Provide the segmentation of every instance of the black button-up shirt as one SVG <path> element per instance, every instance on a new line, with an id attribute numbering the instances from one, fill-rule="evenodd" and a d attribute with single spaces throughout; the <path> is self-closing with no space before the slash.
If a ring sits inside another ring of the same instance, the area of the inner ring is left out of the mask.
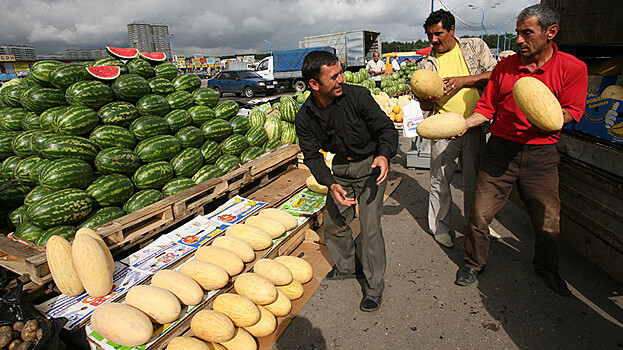
<path id="1" fill-rule="evenodd" d="M 335 99 L 331 107 L 324 111 L 317 107 L 313 100 L 313 96 L 307 99 L 296 116 L 295 124 L 300 146 L 304 156 L 304 162 L 309 168 L 319 183 L 329 187 L 336 182 L 324 161 L 323 155 L 319 153 L 320 149 L 334 153 L 340 156 L 361 159 L 371 155 L 377 156 L 381 155 L 386 157 L 388 161 L 397 154 L 398 140 L 398 133 L 391 121 L 380 108 L 371 95 L 368 89 L 358 86 L 343 84 L 342 89 L 343 93 Z"/>

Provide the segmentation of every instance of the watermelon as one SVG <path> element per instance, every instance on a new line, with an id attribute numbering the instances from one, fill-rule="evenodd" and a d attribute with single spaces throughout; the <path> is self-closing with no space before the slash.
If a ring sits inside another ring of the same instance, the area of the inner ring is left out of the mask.
<path id="1" fill-rule="evenodd" d="M 7 158 L 15 154 L 12 148 L 12 144 L 13 140 L 19 133 L 10 131 L 0 132 L 0 161 L 4 161 Z"/>
<path id="2" fill-rule="evenodd" d="M 30 182 L 35 185 L 39 185 L 40 181 L 40 175 L 44 167 L 51 163 L 52 161 L 48 159 L 41 159 L 41 160 L 37 162 L 30 168 L 29 173 Z"/>
<path id="3" fill-rule="evenodd" d="M 74 158 L 84 160 L 89 162 L 93 161 L 98 152 L 98 149 L 95 143 L 85 138 L 77 136 L 60 136 L 53 136 L 46 139 L 41 146 L 41 153 L 44 157 L 49 159 Z"/>
<path id="4" fill-rule="evenodd" d="M 30 146 L 33 153 L 37 154 L 41 154 L 42 150 L 42 146 L 45 141 L 49 138 L 53 136 L 59 136 L 54 131 L 50 130 L 35 130 L 30 139 Z"/>
<path id="5" fill-rule="evenodd" d="M 4 182 L 0 184 L 0 208 L 5 209 L 13 209 L 23 205 L 24 200 L 28 194 L 32 189 L 30 186 L 22 184 L 16 179 L 12 179 Z"/>
<path id="6" fill-rule="evenodd" d="M 281 131 L 282 133 L 280 121 L 276 120 L 272 118 L 267 118 L 267 120 L 265 124 L 264 125 L 264 129 L 266 130 L 268 137 L 269 140 L 276 140 L 281 139 Z"/>
<path id="7" fill-rule="evenodd" d="M 14 138 L 11 145 L 13 153 L 21 157 L 26 157 L 35 154 L 31 147 L 31 142 L 33 135 L 38 131 L 27 131 L 20 134 Z"/>
<path id="8" fill-rule="evenodd" d="M 223 175 L 223 172 L 217 166 L 213 165 L 206 165 L 197 171 L 193 177 L 192 176 L 192 181 L 198 184 L 214 178 L 217 178 Z"/>
<path id="9" fill-rule="evenodd" d="M 255 147 L 250 147 L 243 151 L 240 157 L 240 162 L 243 163 L 256 158 L 260 156 L 260 155 L 264 153 L 264 151 L 261 147 L 253 146 Z"/>
<path id="10" fill-rule="evenodd" d="M 74 188 L 85 189 L 90 185 L 94 177 L 93 171 L 90 165 L 81 159 L 63 158 L 52 161 L 41 170 L 40 177 L 40 185 L 50 191 L 56 191 L 69 188 Z"/>
<path id="11" fill-rule="evenodd" d="M 196 148 L 200 147 L 204 142 L 204 136 L 202 131 L 196 127 L 192 126 L 187 126 L 180 129 L 174 136 L 178 139 L 183 148 L 195 147 Z"/>
<path id="12" fill-rule="evenodd" d="M 263 150 L 266 152 L 276 148 L 282 145 L 282 142 L 279 140 L 272 140 L 267 142 L 266 142 L 263 147 Z"/>
<path id="13" fill-rule="evenodd" d="M 192 73 L 184 74 L 175 77 L 172 81 L 174 88 L 178 91 L 186 91 L 192 93 L 193 91 L 201 86 L 201 79 L 196 75 Z"/>
<path id="14" fill-rule="evenodd" d="M 240 163 L 240 159 L 236 156 L 232 155 L 224 154 L 215 162 L 215 166 L 220 169 L 223 174 L 226 174 Z"/>
<path id="15" fill-rule="evenodd" d="M 206 106 L 211 108 L 215 107 L 218 103 L 219 99 L 219 94 L 212 88 L 205 87 L 203 88 L 198 88 L 192 92 L 192 96 L 195 105 L 202 106 Z"/>
<path id="16" fill-rule="evenodd" d="M 44 246 L 47 244 L 48 239 L 52 236 L 59 236 L 64 238 L 69 241 L 74 237 L 76 232 L 76 228 L 72 226 L 64 225 L 66 226 L 58 226 L 45 230 L 38 238 L 35 245 Z"/>
<path id="17" fill-rule="evenodd" d="M 91 67 L 86 67 L 85 70 L 88 74 L 94 78 L 105 81 L 113 80 L 120 76 L 121 72 L 121 68 L 118 66 L 93 66 Z"/>
<path id="18" fill-rule="evenodd" d="M 33 130 L 38 130 L 42 129 L 40 123 L 40 116 L 36 114 L 31 112 L 26 115 L 22 120 L 22 128 L 24 131 Z"/>
<path id="19" fill-rule="evenodd" d="M 93 205 L 97 207 L 101 207 L 123 205 L 134 193 L 134 186 L 132 181 L 127 176 L 120 174 L 112 174 L 108 175 L 102 176 L 93 181 L 91 185 L 85 190 L 93 199 Z"/>
<path id="20" fill-rule="evenodd" d="M 239 115 L 241 116 L 236 116 L 231 119 L 231 124 L 233 132 L 238 134 L 245 135 L 250 128 L 250 124 L 248 118 L 245 116 Z"/>
<path id="21" fill-rule="evenodd" d="M 137 57 L 139 53 L 139 50 L 135 48 L 121 48 L 106 46 L 106 50 L 108 54 L 116 58 L 124 60 L 129 60 Z"/>
<path id="22" fill-rule="evenodd" d="M 185 110 L 193 106 L 193 97 L 189 92 L 181 90 L 182 91 L 176 91 L 166 96 L 166 99 L 169 105 L 172 110 L 177 109 L 183 109 Z"/>
<path id="23" fill-rule="evenodd" d="M 134 103 L 144 96 L 150 94 L 151 89 L 148 81 L 144 78 L 136 74 L 125 74 L 117 78 L 111 86 L 115 96 L 119 100 Z"/>
<path id="24" fill-rule="evenodd" d="M 290 143 L 295 143 L 296 141 L 296 133 L 294 128 L 288 127 L 290 128 L 284 128 L 282 132 L 281 138 L 281 142 L 285 144 Z"/>
<path id="25" fill-rule="evenodd" d="M 36 83 L 43 86 L 52 86 L 50 79 L 50 73 L 55 69 L 64 64 L 58 61 L 50 60 L 41 60 L 34 63 L 28 76 L 30 80 L 31 79 Z"/>
<path id="26" fill-rule="evenodd" d="M 169 62 L 165 62 L 157 65 L 153 68 L 156 76 L 157 77 L 166 79 L 170 81 L 177 77 L 178 73 L 178 69 L 175 65 L 175 64 Z"/>
<path id="27" fill-rule="evenodd" d="M 203 165 L 204 159 L 200 150 L 196 148 L 187 148 L 180 152 L 175 156 L 171 159 L 170 163 L 172 166 L 177 177 L 190 177 L 194 175 Z"/>
<path id="28" fill-rule="evenodd" d="M 4 89 L 0 95 L 1 101 L 9 107 L 22 107 L 20 100 L 21 96 L 26 88 L 26 86 L 20 85 L 14 85 L 8 87 Z"/>
<path id="29" fill-rule="evenodd" d="M 122 101 L 116 101 L 105 105 L 101 108 L 97 113 L 103 124 L 108 124 L 126 127 L 130 125 L 132 121 L 139 117 L 139 113 L 137 108 L 130 103 Z"/>
<path id="30" fill-rule="evenodd" d="M 123 208 L 127 214 L 134 212 L 150 205 L 159 201 L 163 198 L 163 194 L 159 191 L 154 189 L 148 189 L 137 192 L 124 204 Z"/>
<path id="31" fill-rule="evenodd" d="M 197 127 L 201 127 L 204 123 L 210 120 L 215 119 L 215 114 L 212 108 L 205 106 L 191 106 L 187 111 L 191 116 L 192 120 L 192 124 Z"/>
<path id="32" fill-rule="evenodd" d="M 40 125 L 42 129 L 53 129 L 53 123 L 56 113 L 68 107 L 60 106 L 59 106 L 57 107 L 52 107 L 41 113 L 39 120 Z"/>
<path id="33" fill-rule="evenodd" d="M 162 189 L 163 196 L 173 195 L 183 191 L 196 185 L 194 181 L 188 178 L 184 177 L 178 177 L 171 180 L 164 185 Z"/>
<path id="34" fill-rule="evenodd" d="M 182 109 L 175 109 L 168 113 L 164 118 L 169 126 L 171 133 L 175 133 L 184 127 L 188 126 L 192 124 L 192 118 L 186 110 Z"/>
<path id="35" fill-rule="evenodd" d="M 263 127 L 265 123 L 266 119 L 266 113 L 258 109 L 253 109 L 255 110 L 252 110 L 248 117 L 249 121 L 251 127 L 255 127 L 258 126 Z"/>
<path id="36" fill-rule="evenodd" d="M 71 106 L 67 108 L 57 112 L 53 122 L 53 130 L 60 134 L 80 136 L 90 134 L 94 128 L 98 125 L 99 121 L 98 115 L 93 109 L 81 106 Z"/>
<path id="37" fill-rule="evenodd" d="M 166 96 L 176 91 L 171 82 L 165 78 L 157 77 L 152 77 L 147 80 L 151 90 L 151 93 L 162 96 Z"/>
<path id="38" fill-rule="evenodd" d="M 84 227 L 91 228 L 95 228 L 105 224 L 123 216 L 127 214 L 122 208 L 116 207 L 105 207 L 101 208 L 84 219 L 76 228 L 79 229 Z"/>
<path id="39" fill-rule="evenodd" d="M 8 213 L 8 217 L 9 221 L 14 227 L 18 226 L 18 225 L 29 221 L 28 217 L 27 216 L 27 212 L 28 206 L 24 205 L 23 205 Z"/>
<path id="40" fill-rule="evenodd" d="M 274 103 L 273 103 L 271 107 L 272 107 L 272 111 L 273 110 L 279 111 L 281 104 L 281 102 L 276 102 Z"/>
<path id="41" fill-rule="evenodd" d="M 228 121 L 221 119 L 214 119 L 206 122 L 200 127 L 204 135 L 207 140 L 211 140 L 219 142 L 223 140 L 233 133 L 231 125 Z"/>
<path id="42" fill-rule="evenodd" d="M 105 149 L 113 147 L 120 147 L 133 149 L 137 140 L 133 133 L 127 129 L 119 126 L 111 125 L 102 125 L 95 128 L 89 137 L 90 141 L 101 149 Z"/>
<path id="43" fill-rule="evenodd" d="M 165 97 L 153 94 L 149 94 L 142 97 L 136 102 L 136 106 L 141 116 L 145 116 L 147 115 L 164 117 L 170 110 L 169 105 Z"/>
<path id="44" fill-rule="evenodd" d="M 15 177 L 20 183 L 31 186 L 36 185 L 31 179 L 30 173 L 32 168 L 39 162 L 43 159 L 37 156 L 31 156 L 25 158 L 19 162 L 16 168 L 14 173 Z"/>
<path id="45" fill-rule="evenodd" d="M 44 230 L 36 226 L 29 222 L 24 222 L 24 223 L 17 225 L 14 233 L 18 238 L 30 241 L 35 243 L 39 237 L 43 234 Z"/>
<path id="46" fill-rule="evenodd" d="M 70 105 L 88 107 L 96 110 L 108 103 L 114 101 L 114 96 L 113 91 L 110 87 L 103 83 L 98 81 L 88 81 L 80 81 L 71 85 L 66 91 L 65 94 L 67 101 Z"/>
<path id="47" fill-rule="evenodd" d="M 214 107 L 214 111 L 217 118 L 221 119 L 228 120 L 237 115 L 239 109 L 239 105 L 234 100 L 228 100 L 218 104 Z"/>
<path id="48" fill-rule="evenodd" d="M 53 192 L 48 190 L 41 186 L 36 186 L 28 193 L 24 200 L 24 206 L 28 207 L 39 201 L 40 199 L 49 194 Z"/>
<path id="49" fill-rule="evenodd" d="M 248 146 L 246 139 L 243 135 L 237 134 L 233 134 L 221 142 L 221 148 L 224 155 L 230 155 L 239 156 Z"/>
<path id="50" fill-rule="evenodd" d="M 61 225 L 65 225 L 77 222 L 88 216 L 92 208 L 92 199 L 85 191 L 74 188 L 68 188 L 52 193 L 46 196 L 28 208 L 28 215 L 31 223 L 41 228 L 45 229 Z"/>
<path id="51" fill-rule="evenodd" d="M 155 162 L 146 164 L 139 167 L 132 177 L 132 180 L 139 190 L 150 189 L 161 189 L 167 182 L 173 178 L 174 174 L 174 168 L 167 162 L 162 161 L 160 162 Z"/>
<path id="52" fill-rule="evenodd" d="M 87 65 L 88 66 L 119 66 L 121 70 L 121 75 L 124 75 L 128 73 L 128 69 L 124 62 L 117 58 L 113 57 L 106 57 L 108 58 L 104 58 L 97 60 L 91 64 Z"/>
<path id="53" fill-rule="evenodd" d="M 155 65 L 160 63 L 166 61 L 167 55 L 163 52 L 150 52 L 152 53 L 144 52 L 140 52 L 139 55 L 141 58 Z"/>
<path id="54" fill-rule="evenodd" d="M 155 75 L 154 69 L 152 67 L 150 63 L 143 59 L 139 58 L 135 58 L 129 61 L 128 61 L 126 65 L 130 74 L 136 74 L 143 77 L 143 78 L 147 79 Z"/>
<path id="55" fill-rule="evenodd" d="M 141 163 L 139 156 L 131 149 L 119 147 L 114 147 L 105 149 L 98 153 L 94 161 L 96 169 L 103 174 L 113 174 L 118 173 L 120 174 L 131 175 L 140 167 Z"/>
<path id="56" fill-rule="evenodd" d="M 299 108 L 298 103 L 293 99 L 287 99 L 282 102 L 281 103 L 280 111 L 282 120 L 292 123 L 295 121 L 296 113 L 298 112 Z"/>
<path id="57" fill-rule="evenodd" d="M 202 154 L 206 164 L 214 164 L 218 158 L 222 155 L 222 151 L 220 145 L 216 142 L 212 140 L 208 140 L 199 148 Z"/>
<path id="58" fill-rule="evenodd" d="M 10 179 L 15 178 L 15 170 L 20 161 L 24 159 L 23 157 L 15 156 L 11 156 L 9 157 L 3 161 L 2 165 L 0 168 L 2 174 Z M 2 208 L 1 203 L 0 204 L 0 208 Z M 1 187 L 3 183 L 0 183 Z"/>
<path id="59" fill-rule="evenodd" d="M 165 119 L 161 117 L 155 116 L 143 116 L 145 117 L 140 117 L 133 121 L 130 127 L 130 131 L 135 135 L 136 139 L 140 140 L 144 140 L 154 136 L 168 134 L 169 130 L 169 125 Z"/>
<path id="60" fill-rule="evenodd" d="M 136 146 L 135 151 L 141 160 L 146 163 L 150 162 L 169 161 L 182 150 L 182 147 L 178 140 L 173 136 L 169 135 L 157 135 L 142 141 Z"/>
<path id="61" fill-rule="evenodd" d="M 46 110 L 53 107 L 65 105 L 67 104 L 67 100 L 65 99 L 65 95 L 62 90 L 51 88 L 43 88 L 39 89 L 35 89 L 29 90 L 26 94 L 22 95 L 22 104 L 26 109 L 35 113 L 40 114 Z"/>
<path id="62" fill-rule="evenodd" d="M 22 121 L 25 116 L 30 112 L 23 108 L 5 108 L 0 111 L 0 128 L 4 130 L 11 131 L 22 131 Z"/>

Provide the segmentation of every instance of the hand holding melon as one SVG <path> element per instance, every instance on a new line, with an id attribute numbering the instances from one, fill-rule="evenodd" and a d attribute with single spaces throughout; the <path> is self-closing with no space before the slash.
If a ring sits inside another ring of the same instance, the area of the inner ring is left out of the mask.
<path id="1" fill-rule="evenodd" d="M 423 138 L 436 140 L 437 139 L 446 139 L 454 137 L 462 133 L 466 128 L 466 123 L 465 119 L 462 115 L 455 113 L 443 113 L 434 115 L 425 119 L 418 125 L 416 130 L 418 135 Z"/>
<path id="2" fill-rule="evenodd" d="M 532 125 L 546 132 L 555 132 L 560 131 L 564 123 L 564 117 L 562 109 L 559 102 L 547 86 L 538 79 L 531 77 L 522 77 L 514 83 L 513 92 L 513 97 L 518 107 Z"/>

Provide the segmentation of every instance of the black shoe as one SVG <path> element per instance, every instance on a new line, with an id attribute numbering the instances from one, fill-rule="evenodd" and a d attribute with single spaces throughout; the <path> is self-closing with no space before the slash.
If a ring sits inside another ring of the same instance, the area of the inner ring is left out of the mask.
<path id="1" fill-rule="evenodd" d="M 364 276 L 361 274 L 354 273 L 352 274 L 341 274 L 337 271 L 337 267 L 335 265 L 330 272 L 326 275 L 326 279 L 329 280 L 340 280 L 356 278 L 361 278 Z"/>
<path id="2" fill-rule="evenodd" d="M 477 277 L 477 275 L 482 273 L 485 270 L 478 271 L 470 267 L 464 266 L 457 273 L 457 277 L 455 281 L 455 284 L 461 286 L 467 286 L 472 284 L 476 281 Z"/>
<path id="3" fill-rule="evenodd" d="M 360 310 L 365 312 L 369 312 L 376 311 L 380 306 L 382 302 L 382 297 L 380 296 L 375 296 L 365 295 L 364 293 L 364 296 L 360 304 Z"/>
<path id="4" fill-rule="evenodd" d="M 537 270 L 536 273 L 542 277 L 548 287 L 558 294 L 562 296 L 570 296 L 571 292 L 568 288 L 567 284 L 563 278 L 561 277 L 559 273 L 553 273 L 543 270 Z"/>

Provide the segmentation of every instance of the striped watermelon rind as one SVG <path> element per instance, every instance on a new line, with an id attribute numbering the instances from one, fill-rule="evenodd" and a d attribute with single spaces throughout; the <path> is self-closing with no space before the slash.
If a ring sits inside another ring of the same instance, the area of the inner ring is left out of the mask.
<path id="1" fill-rule="evenodd" d="M 192 118 L 190 114 L 186 110 L 182 109 L 175 109 L 165 115 L 164 119 L 165 119 L 171 131 L 171 133 L 175 133 L 184 127 L 192 125 Z"/>
<path id="2" fill-rule="evenodd" d="M 226 174 L 240 163 L 240 159 L 236 156 L 232 155 L 224 154 L 215 162 L 215 166 L 220 169 L 223 174 Z"/>
<path id="3" fill-rule="evenodd" d="M 204 143 L 205 138 L 201 130 L 194 126 L 187 126 L 182 128 L 176 132 L 175 136 L 181 144 L 183 148 L 187 148 L 191 147 L 198 148 Z"/>
<path id="4" fill-rule="evenodd" d="M 147 163 L 152 162 L 169 161 L 182 150 L 182 147 L 178 140 L 173 136 L 169 135 L 157 135 L 142 141 L 138 143 L 134 151 L 137 153 L 142 162 Z"/>
<path id="5" fill-rule="evenodd" d="M 134 184 L 127 176 L 120 174 L 103 175 L 95 180 L 85 190 L 93 199 L 93 205 L 97 207 L 115 206 L 122 205 L 134 194 Z"/>
<path id="6" fill-rule="evenodd" d="M 135 147 L 137 140 L 133 133 L 129 129 L 114 125 L 100 125 L 93 130 L 89 137 L 89 140 L 103 150 L 104 149 L 115 147 L 120 147 L 133 149 Z"/>
<path id="7" fill-rule="evenodd" d="M 99 119 L 97 114 L 93 109 L 81 106 L 71 106 L 67 108 L 57 112 L 54 119 L 53 125 L 54 131 L 60 134 L 67 135 L 82 136 L 91 133 L 94 128 L 99 124 Z"/>
<path id="8" fill-rule="evenodd" d="M 237 115 L 239 109 L 239 105 L 234 100 L 228 100 L 218 104 L 214 107 L 214 111 L 217 119 L 221 119 L 228 120 Z"/>
<path id="9" fill-rule="evenodd" d="M 28 215 L 32 224 L 44 229 L 50 228 L 55 226 L 71 224 L 78 222 L 90 214 L 92 207 L 92 199 L 85 191 L 74 188 L 70 188 L 57 191 L 46 196 L 28 208 Z"/>
<path id="10" fill-rule="evenodd" d="M 76 228 L 79 229 L 84 227 L 91 228 L 95 228 L 105 224 L 123 216 L 126 215 L 126 211 L 119 207 L 103 207 L 93 213 L 83 220 Z"/>
<path id="11" fill-rule="evenodd" d="M 49 159 L 72 158 L 84 160 L 90 162 L 94 159 L 98 152 L 98 148 L 95 143 L 83 137 L 67 135 L 61 135 L 57 136 L 53 136 L 46 139 L 41 146 L 41 153 L 44 157 Z"/>
<path id="12" fill-rule="evenodd" d="M 0 209 L 13 209 L 18 207 L 22 205 L 24 200 L 28 194 L 32 189 L 32 187 L 27 185 L 21 184 L 17 179 L 11 179 L 0 184 Z"/>
<path id="13" fill-rule="evenodd" d="M 48 190 L 41 186 L 36 186 L 31 190 L 25 198 L 24 201 L 24 206 L 28 207 L 39 201 L 40 199 L 53 192 Z"/>
<path id="14" fill-rule="evenodd" d="M 164 185 L 162 189 L 163 196 L 173 195 L 195 186 L 196 184 L 194 181 L 186 177 L 178 177 L 171 180 Z"/>
<path id="15" fill-rule="evenodd" d="M 276 148 L 282 145 L 282 144 L 281 140 L 269 140 L 271 141 L 267 141 L 263 146 L 263 150 L 266 152 Z"/>
<path id="16" fill-rule="evenodd" d="M 169 62 L 164 62 L 166 63 L 161 63 L 155 66 L 154 70 L 156 77 L 160 77 L 171 81 L 178 76 L 178 69 L 174 64 Z"/>
<path id="17" fill-rule="evenodd" d="M 32 148 L 32 137 L 37 133 L 36 129 L 31 131 L 27 131 L 17 135 L 13 139 L 11 143 L 11 148 L 13 153 L 21 157 L 27 157 L 35 154 Z"/>
<path id="18" fill-rule="evenodd" d="M 219 142 L 223 140 L 232 134 L 232 129 L 231 125 L 228 121 L 221 119 L 214 119 L 206 122 L 200 127 L 206 139 L 215 141 Z"/>
<path id="19" fill-rule="evenodd" d="M 132 175 L 132 180 L 137 188 L 138 190 L 153 189 L 160 189 L 170 180 L 174 177 L 174 168 L 167 162 L 162 161 L 160 162 L 156 162 L 145 164 L 138 168 L 136 172 Z"/>
<path id="20" fill-rule="evenodd" d="M 172 80 L 172 83 L 176 91 L 186 91 L 192 93 L 193 91 L 201 86 L 201 79 L 196 75 L 192 73 L 185 74 L 179 75 Z"/>
<path id="21" fill-rule="evenodd" d="M 254 126 L 249 129 L 245 135 L 246 139 L 250 147 L 257 146 L 261 146 L 265 144 L 268 140 L 268 135 L 265 129 L 261 126 Z"/>
<path id="22" fill-rule="evenodd" d="M 65 95 L 68 104 L 75 106 L 83 106 L 96 110 L 108 103 L 112 102 L 114 98 L 113 90 L 103 82 L 86 80 L 87 81 L 80 81 L 73 84 L 66 90 Z"/>
<path id="23" fill-rule="evenodd" d="M 202 106 L 206 106 L 211 108 L 215 107 L 218 103 L 219 99 L 219 94 L 212 88 L 205 87 L 203 88 L 198 88 L 193 91 L 192 95 L 195 105 Z"/>
<path id="24" fill-rule="evenodd" d="M 234 117 L 230 120 L 232 128 L 233 133 L 238 134 L 245 135 L 250 128 L 251 126 L 247 117 L 245 116 L 240 115 Z"/>
<path id="25" fill-rule="evenodd" d="M 52 129 L 53 127 L 53 123 L 56 113 L 57 113 L 68 107 L 64 106 L 59 106 L 55 107 L 52 107 L 41 113 L 39 121 L 42 129 Z"/>
<path id="26" fill-rule="evenodd" d="M 130 74 L 136 74 L 146 79 L 154 76 L 155 72 L 150 63 L 143 59 L 137 57 L 127 62 L 126 65 Z"/>
<path id="27" fill-rule="evenodd" d="M 182 90 L 179 91 L 176 91 L 171 93 L 166 96 L 166 99 L 170 106 L 171 110 L 179 109 L 183 109 L 185 110 L 193 106 L 193 97 L 189 92 Z"/>
<path id="28" fill-rule="evenodd" d="M 125 74 L 116 79 L 111 86 L 115 96 L 119 100 L 134 103 L 144 96 L 150 94 L 151 90 L 149 83 L 146 79 L 136 74 Z"/>
<path id="29" fill-rule="evenodd" d="M 56 226 L 48 229 L 43 232 L 38 238 L 35 244 L 44 247 L 51 236 L 59 236 L 64 238 L 69 241 L 74 237 L 76 232 L 76 228 L 72 226 L 66 225 L 62 225 L 60 226 Z"/>
<path id="30" fill-rule="evenodd" d="M 151 93 L 162 96 L 166 96 L 176 91 L 171 82 L 165 78 L 157 77 L 152 77 L 147 80 L 151 89 Z"/>
<path id="31" fill-rule="evenodd" d="M 258 126 L 263 127 L 266 121 L 266 113 L 258 109 L 255 109 L 250 113 L 248 118 L 250 123 L 251 127 L 255 127 Z"/>
<path id="32" fill-rule="evenodd" d="M 281 138 L 281 133 L 282 133 L 280 121 L 276 120 L 273 118 L 267 118 L 267 119 L 264 125 L 264 129 L 266 130 L 268 138 L 269 141 L 276 140 L 280 140 Z"/>
<path id="33" fill-rule="evenodd" d="M 199 106 L 194 106 L 190 107 L 187 111 L 191 116 L 193 122 L 193 126 L 200 127 L 207 121 L 212 120 L 216 118 L 216 116 L 212 108 L 207 106 L 203 106 L 197 105 Z"/>
<path id="34" fill-rule="evenodd" d="M 120 174 L 131 175 L 140 167 L 141 163 L 139 156 L 132 149 L 117 147 L 105 149 L 98 153 L 94 161 L 96 169 L 103 174 L 113 174 L 118 173 Z"/>
<path id="35" fill-rule="evenodd" d="M 24 96 L 22 104 L 25 108 L 37 114 L 40 114 L 49 108 L 66 105 L 67 101 L 63 91 L 55 88 L 43 88 L 41 89 L 35 89 L 31 90 Z"/>
<path id="36" fill-rule="evenodd" d="M 169 105 L 165 97 L 158 95 L 153 94 L 149 94 L 142 97 L 136 102 L 136 106 L 141 116 L 145 116 L 147 115 L 164 117 L 170 110 Z"/>
<path id="37" fill-rule="evenodd" d="M 226 155 L 230 155 L 239 156 L 244 150 L 248 148 L 248 144 L 245 137 L 239 134 L 233 134 L 221 142 L 221 146 L 222 152 Z"/>
<path id="38" fill-rule="evenodd" d="M 199 169 L 191 179 L 197 184 L 199 184 L 208 180 L 222 176 L 223 174 L 222 170 L 215 165 L 206 165 Z"/>
<path id="39" fill-rule="evenodd" d="M 174 170 L 176 177 L 191 177 L 202 167 L 204 163 L 204 159 L 200 150 L 196 148 L 186 148 L 171 159 L 170 163 Z"/>
<path id="40" fill-rule="evenodd" d="M 50 191 L 57 191 L 70 188 L 86 189 L 91 183 L 94 177 L 94 173 L 90 165 L 86 162 L 80 159 L 67 158 L 63 158 L 52 161 L 41 170 L 40 177 L 40 185 Z"/>
<path id="41" fill-rule="evenodd" d="M 154 189 L 149 189 L 143 190 L 137 192 L 124 204 L 123 208 L 127 214 L 134 212 L 157 202 L 161 200 L 163 196 L 162 192 Z"/>
<path id="42" fill-rule="evenodd" d="M 254 147 L 250 147 L 248 148 L 241 154 L 240 159 L 241 163 L 244 163 L 250 160 L 254 159 L 258 157 L 262 154 L 264 153 L 264 151 L 261 147 L 255 146 Z"/>
<path id="43" fill-rule="evenodd" d="M 165 119 L 161 117 L 157 116 L 144 116 L 136 119 L 131 124 L 129 129 L 138 140 L 144 140 L 154 136 L 160 135 L 164 135 L 169 133 L 169 125 Z"/>
<path id="44" fill-rule="evenodd" d="M 139 112 L 137 108 L 132 104 L 128 102 L 122 101 L 116 101 L 105 105 L 98 110 L 97 114 L 103 124 L 115 125 L 123 127 L 128 127 L 135 119 L 139 117 Z"/>
<path id="45" fill-rule="evenodd" d="M 25 158 L 19 162 L 15 170 L 14 174 L 16 179 L 21 183 L 26 185 L 33 186 L 37 184 L 32 181 L 30 174 L 32 169 L 43 159 L 35 155 L 31 156 Z"/>
<path id="46" fill-rule="evenodd" d="M 199 148 L 204 158 L 205 164 L 214 164 L 222 154 L 221 146 L 216 142 L 212 140 L 206 140 L 200 148 Z"/>

